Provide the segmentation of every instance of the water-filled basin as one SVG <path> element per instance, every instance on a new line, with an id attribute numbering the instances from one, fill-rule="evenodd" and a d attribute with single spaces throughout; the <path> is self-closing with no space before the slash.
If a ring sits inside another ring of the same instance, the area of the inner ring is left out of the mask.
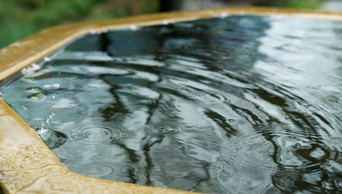
<path id="1" fill-rule="evenodd" d="M 152 187 L 145 187 L 137 185 L 165 187 L 187 191 L 221 193 L 334 192 L 341 191 L 341 102 L 340 98 L 342 77 L 340 52 L 342 24 L 338 15 L 300 14 L 283 12 L 273 15 L 262 9 L 251 9 L 246 12 L 236 9 L 219 9 L 194 12 L 188 15 L 167 15 L 149 25 L 136 23 L 115 29 L 104 28 L 88 31 L 49 55 L 41 55 L 39 60 L 30 63 L 0 85 L 1 97 L 27 124 L 17 121 L 6 123 L 3 128 L 12 125 L 20 128 L 23 124 L 30 136 L 14 131 L 10 133 L 24 136 L 27 141 L 18 141 L 14 147 L 18 152 L 16 157 L 29 153 L 33 159 L 24 157 L 16 161 L 43 160 L 36 165 L 44 165 L 41 173 L 62 170 L 61 176 L 80 176 L 85 183 L 90 180 L 103 184 L 102 189 L 107 190 L 113 182 L 104 179 L 134 184 L 135 189 L 158 192 Z M 54 181 L 41 177 L 22 189 L 30 191 Z M 33 132 L 37 133 L 61 163 L 71 171 L 66 170 L 47 149 L 41 154 L 35 152 L 39 146 L 43 147 Z M 32 168 L 24 166 L 18 171 L 2 170 L 12 177 L 21 172 L 30 178 Z M 11 190 L 9 178 L 3 178 L 5 189 Z M 130 184 L 120 183 L 121 193 Z M 70 171 L 99 179 L 93 179 L 74 174 Z M 48 189 L 62 189 L 63 184 Z M 49 157 L 44 164 L 44 153 Z M 2 115 L 14 115 L 13 111 Z M 174 190 L 161 190 L 167 192 L 177 192 Z M 11 111 L 5 104 L 3 109 Z"/>

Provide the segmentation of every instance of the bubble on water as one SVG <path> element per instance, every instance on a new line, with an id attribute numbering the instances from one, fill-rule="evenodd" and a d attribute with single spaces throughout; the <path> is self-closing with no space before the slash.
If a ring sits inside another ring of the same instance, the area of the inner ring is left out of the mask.
<path id="1" fill-rule="evenodd" d="M 156 135 L 160 135 L 173 134 L 177 133 L 181 131 L 183 131 L 182 127 L 175 123 L 159 123 L 161 124 L 157 124 L 150 126 L 149 126 L 146 128 L 147 132 Z"/>
<path id="2" fill-rule="evenodd" d="M 90 144 L 102 144 L 108 142 L 112 137 L 112 132 L 109 127 L 103 126 L 99 126 L 101 127 L 93 127 L 77 129 L 73 131 L 70 133 L 70 137 L 72 140 L 73 141 L 80 141 L 81 143 Z"/>
<path id="3" fill-rule="evenodd" d="M 319 147 L 317 148 L 310 153 L 310 156 L 318 160 L 325 156 L 325 152 L 320 148 Z"/>

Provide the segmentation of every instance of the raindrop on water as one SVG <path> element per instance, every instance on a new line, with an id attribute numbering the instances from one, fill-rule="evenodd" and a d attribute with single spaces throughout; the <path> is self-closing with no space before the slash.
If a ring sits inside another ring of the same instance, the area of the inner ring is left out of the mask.
<path id="1" fill-rule="evenodd" d="M 90 144 L 101 144 L 109 141 L 112 137 L 112 131 L 107 127 L 88 127 L 90 128 L 80 129 L 74 130 L 70 135 L 71 139 L 74 141 L 80 141 L 81 143 Z"/>

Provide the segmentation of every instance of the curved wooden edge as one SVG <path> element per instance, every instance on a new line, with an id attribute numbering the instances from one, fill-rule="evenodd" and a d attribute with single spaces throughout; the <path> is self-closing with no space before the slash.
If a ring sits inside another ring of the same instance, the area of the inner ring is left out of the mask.
<path id="1" fill-rule="evenodd" d="M 152 187 L 98 179 L 84 176 L 73 172 L 64 167 L 40 139 L 36 133 L 0 98 L 0 178 L 1 184 L 5 192 L 12 193 L 56 193 L 60 192 L 77 193 L 185 193 L 187 192 L 163 188 Z M 333 20 L 342 21 L 342 13 L 305 11 L 279 9 L 259 8 L 254 7 L 248 8 L 222 8 L 182 12 L 168 13 L 133 17 L 124 19 L 96 22 L 91 22 L 61 26 L 48 29 L 43 31 L 0 50 L 0 81 L 6 79 L 26 66 L 30 65 L 40 59 L 56 50 L 79 36 L 95 31 L 101 31 L 122 28 L 127 28 L 131 26 L 142 26 L 176 22 L 194 20 L 213 17 L 221 17 L 233 15 L 262 15 L 279 17 L 279 16 Z"/>

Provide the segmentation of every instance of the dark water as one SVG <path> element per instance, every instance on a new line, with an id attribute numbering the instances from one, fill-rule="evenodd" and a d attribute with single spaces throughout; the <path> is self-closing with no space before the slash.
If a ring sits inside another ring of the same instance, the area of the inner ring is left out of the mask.
<path id="1" fill-rule="evenodd" d="M 160 186 L 185 190 L 214 193 L 342 193 L 342 22 L 287 18 L 278 18 L 251 16 L 234 16 L 158 26 L 138 28 L 134 26 L 128 29 L 90 34 L 77 40 L 19 74 L 1 86 L 2 98 L 14 108 L 37 132 L 63 164 L 71 170 L 88 176 L 154 186 Z"/>

